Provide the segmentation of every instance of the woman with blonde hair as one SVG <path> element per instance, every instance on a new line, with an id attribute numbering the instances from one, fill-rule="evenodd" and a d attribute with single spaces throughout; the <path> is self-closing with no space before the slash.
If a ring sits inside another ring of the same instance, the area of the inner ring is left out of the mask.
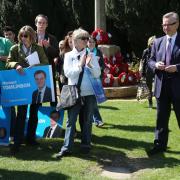
<path id="1" fill-rule="evenodd" d="M 10 50 L 10 51 L 9 55 L 7 59 L 6 66 L 9 69 L 16 69 L 19 74 L 23 75 L 24 71 L 24 67 L 25 68 L 29 67 L 28 60 L 27 62 L 26 57 L 36 51 L 37 52 L 39 57 L 40 65 L 45 64 L 43 65 L 48 64 L 48 60 L 44 52 L 43 48 L 36 43 L 36 34 L 32 27 L 31 27 L 27 25 L 23 27 L 19 30 L 18 37 L 18 44 L 14 45 Z M 12 146 L 11 153 L 13 154 L 17 153 L 19 150 L 19 148 L 23 141 L 24 137 L 25 122 L 26 118 L 27 110 L 28 105 L 21 105 L 17 107 L 17 115 L 15 124 L 14 143 L 13 148 Z M 27 144 L 31 145 L 35 145 L 39 144 L 35 141 L 35 136 L 38 120 L 37 114 L 39 106 L 39 104 L 31 104 L 30 109 L 30 115 L 28 123 L 26 142 Z"/>
<path id="2" fill-rule="evenodd" d="M 90 82 L 88 73 L 85 71 L 87 67 L 90 71 L 90 75 L 95 78 L 99 78 L 101 71 L 99 64 L 95 56 L 88 54 L 86 48 L 89 37 L 89 33 L 84 30 L 79 28 L 73 32 L 72 37 L 74 46 L 73 50 L 65 54 L 64 63 L 64 71 L 65 75 L 68 79 L 68 85 L 79 85 L 80 96 L 80 100 L 76 104 L 70 108 L 68 108 L 68 118 L 67 122 L 64 142 L 63 146 L 60 152 L 55 157 L 59 158 L 70 154 L 72 150 L 74 139 L 75 127 L 78 114 L 83 106 L 83 119 L 85 120 L 83 126 L 81 140 L 81 149 L 80 149 L 82 153 L 89 153 L 91 146 L 91 137 L 92 121 L 94 109 L 97 105 L 96 100 L 91 82 Z M 80 81 L 81 78 L 81 83 Z"/>
<path id="3" fill-rule="evenodd" d="M 148 66 L 148 61 L 150 57 L 151 53 L 151 48 L 156 37 L 157 36 L 151 36 L 148 40 L 147 44 L 147 48 L 143 51 L 141 63 L 141 66 L 139 70 L 140 70 L 141 77 L 145 78 L 146 79 L 146 83 L 149 90 L 148 103 L 149 101 L 149 108 L 152 108 L 153 104 L 152 99 L 152 86 L 154 75 L 154 74 L 150 68 Z"/>

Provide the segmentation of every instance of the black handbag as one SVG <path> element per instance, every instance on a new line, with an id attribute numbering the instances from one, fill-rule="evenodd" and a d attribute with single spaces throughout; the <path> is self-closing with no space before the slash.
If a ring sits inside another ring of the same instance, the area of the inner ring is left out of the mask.
<path id="1" fill-rule="evenodd" d="M 58 103 L 56 107 L 56 110 L 59 111 L 61 109 L 67 109 L 73 106 L 79 101 L 81 100 L 80 92 L 80 88 L 83 76 L 84 70 L 84 68 L 82 68 L 82 72 L 80 73 L 77 85 L 63 85 L 60 96 L 60 101 Z"/>

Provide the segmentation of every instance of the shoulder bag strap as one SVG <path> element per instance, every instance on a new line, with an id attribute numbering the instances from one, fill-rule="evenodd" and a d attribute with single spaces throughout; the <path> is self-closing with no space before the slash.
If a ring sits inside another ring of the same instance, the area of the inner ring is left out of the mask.
<path id="1" fill-rule="evenodd" d="M 83 77 L 84 71 L 84 65 L 82 68 L 81 74 L 80 72 L 79 77 L 77 85 L 78 92 L 80 95 L 81 90 L 82 89 L 80 89 Z M 86 57 L 88 53 L 88 52 L 86 49 Z M 80 59 L 80 56 L 77 58 Z"/>

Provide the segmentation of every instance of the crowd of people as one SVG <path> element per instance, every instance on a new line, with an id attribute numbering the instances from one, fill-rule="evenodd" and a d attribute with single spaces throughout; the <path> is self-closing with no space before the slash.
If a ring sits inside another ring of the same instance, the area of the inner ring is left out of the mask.
<path id="1" fill-rule="evenodd" d="M 0 70 L 11 69 L 16 69 L 19 74 L 24 74 L 24 68 L 30 67 L 25 57 L 37 51 L 41 65 L 51 65 L 52 67 L 55 95 L 55 102 L 50 103 L 51 107 L 56 107 L 58 99 L 57 100 L 56 82 L 58 82 L 59 92 L 64 85 L 77 85 L 81 78 L 80 87 L 80 92 L 81 98 L 75 105 L 67 109 L 67 120 L 65 134 L 58 128 L 56 123 L 59 116 L 57 112 L 53 111 L 50 115 L 52 128 L 48 127 L 44 133 L 44 137 L 52 137 L 52 131 L 65 136 L 63 145 L 56 157 L 60 158 L 71 154 L 76 130 L 76 123 L 78 115 L 81 132 L 81 153 L 89 153 L 91 149 L 91 143 L 92 123 L 94 122 L 96 126 L 103 126 L 103 121 L 99 111 L 92 85 L 88 77 L 89 75 L 84 69 L 86 66 L 90 71 L 90 75 L 94 78 L 101 78 L 102 73 L 105 66 L 102 54 L 97 46 L 96 39 L 91 36 L 87 31 L 81 28 L 68 32 L 64 39 L 58 43 L 57 38 L 47 32 L 48 22 L 48 17 L 40 13 L 35 19 L 36 30 L 27 25 L 22 27 L 19 31 L 16 43 L 14 30 L 10 26 L 4 27 L 4 38 L 0 36 Z M 172 103 L 180 128 L 180 111 L 177 110 L 180 106 L 180 56 L 180 36 L 177 32 L 179 25 L 179 17 L 177 13 L 171 12 L 164 15 L 162 19 L 162 25 L 165 36 L 155 39 L 155 37 L 151 38 L 148 43 L 148 48 L 143 52 L 144 65 L 142 75 L 146 77 L 149 89 L 150 89 L 149 106 L 152 107 L 152 80 L 155 75 L 155 87 L 154 92 L 157 102 L 157 119 L 155 135 L 154 146 L 148 153 L 149 156 L 157 153 L 166 151 L 168 140 L 168 125 Z M 24 138 L 24 133 L 27 110 L 27 105 L 19 105 L 16 113 L 15 107 L 11 107 L 11 134 L 14 142 L 10 149 L 13 155 L 19 152 L 21 144 L 25 142 L 26 144 L 35 146 L 39 144 L 36 140 L 36 131 L 38 120 L 38 108 L 42 105 L 43 99 L 40 93 L 40 99 L 36 99 L 30 106 L 30 115 L 28 123 L 26 138 Z M 41 73 L 44 77 L 46 76 Z"/>
<path id="2" fill-rule="evenodd" d="M 78 78 L 82 73 L 81 92 L 81 102 L 77 103 L 73 108 L 67 110 L 68 112 L 68 119 L 66 128 L 64 145 L 61 151 L 62 154 L 70 153 L 76 131 L 76 121 L 79 114 L 79 121 L 81 129 L 82 139 L 82 151 L 84 152 L 89 151 L 91 140 L 91 127 L 93 122 L 98 126 L 102 126 L 103 122 L 99 112 L 95 96 L 90 82 L 84 70 L 84 66 L 87 66 L 90 70 L 93 77 L 99 77 L 104 67 L 102 54 L 97 47 L 96 40 L 90 37 L 89 33 L 81 28 L 74 31 L 69 31 L 63 40 L 58 43 L 57 38 L 47 32 L 48 22 L 48 17 L 42 14 L 38 14 L 35 19 L 36 30 L 27 25 L 22 27 L 19 31 L 17 37 L 17 42 L 14 30 L 10 26 L 6 26 L 3 32 L 5 36 L 0 38 L 1 45 L 0 58 L 0 66 L 1 70 L 12 69 L 16 69 L 21 76 L 24 72 L 24 68 L 30 67 L 26 57 L 36 51 L 40 61 L 40 65 L 51 65 L 53 74 L 53 79 L 55 94 L 55 102 L 50 102 L 51 107 L 56 107 L 57 103 L 57 86 L 56 82 L 58 82 L 59 91 L 61 91 L 63 85 L 70 84 L 76 84 Z M 22 143 L 34 146 L 39 145 L 36 139 L 36 132 L 38 120 L 38 110 L 44 101 L 43 93 L 39 94 L 39 88 L 33 92 L 32 99 L 32 103 L 30 106 L 29 119 L 27 129 L 26 137 L 24 137 L 25 123 L 27 115 L 27 109 L 28 105 L 20 105 L 16 108 L 11 106 L 11 136 L 13 140 L 13 144 L 10 149 L 10 150 L 13 155 L 19 152 Z M 44 133 L 44 137 L 54 137 L 55 135 L 50 134 L 48 127 Z M 35 79 L 41 75 L 45 80 L 46 76 L 42 71 L 34 75 Z M 56 117 L 58 113 L 54 112 L 49 116 L 54 118 L 51 122 L 57 121 Z M 59 130 L 56 124 L 56 133 L 61 134 Z M 54 123 L 51 123 L 52 127 Z"/>

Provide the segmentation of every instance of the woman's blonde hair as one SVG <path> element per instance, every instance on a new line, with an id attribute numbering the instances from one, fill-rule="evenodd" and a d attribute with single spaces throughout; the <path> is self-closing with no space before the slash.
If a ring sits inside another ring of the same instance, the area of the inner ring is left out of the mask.
<path id="1" fill-rule="evenodd" d="M 89 38 L 89 36 L 90 36 L 88 32 L 81 28 L 74 30 L 72 36 L 73 40 L 79 39 L 80 38 L 85 37 Z"/>
<path id="2" fill-rule="evenodd" d="M 24 26 L 19 30 L 18 37 L 18 41 L 21 42 L 22 42 L 21 38 L 22 34 L 25 34 L 29 36 L 31 43 L 35 43 L 36 41 L 36 33 L 32 27 L 27 25 L 25 26 Z"/>
<path id="3" fill-rule="evenodd" d="M 148 47 L 152 46 L 153 43 L 156 38 L 155 34 L 154 36 L 149 37 L 149 38 L 147 43 Z"/>

